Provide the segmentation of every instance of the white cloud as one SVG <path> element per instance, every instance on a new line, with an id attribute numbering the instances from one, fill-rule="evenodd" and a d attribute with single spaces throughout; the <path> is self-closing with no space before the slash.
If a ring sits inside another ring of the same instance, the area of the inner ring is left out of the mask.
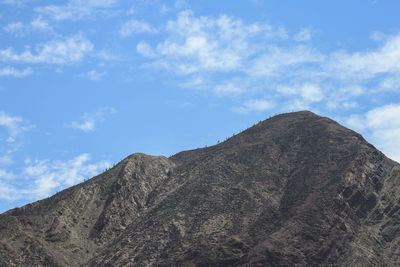
<path id="1" fill-rule="evenodd" d="M 129 8 L 129 10 L 125 13 L 128 15 L 132 15 L 136 13 L 136 11 L 134 7 L 133 7 Z"/>
<path id="2" fill-rule="evenodd" d="M 20 133 L 28 129 L 27 128 L 27 127 L 23 125 L 23 119 L 20 117 L 9 115 L 9 114 L 5 112 L 0 110 L 0 127 L 5 127 L 8 132 L 10 136 L 10 137 L 14 137 Z"/>
<path id="3" fill-rule="evenodd" d="M 225 72 L 243 69 L 243 60 L 259 52 L 259 47 L 251 40 L 254 38 L 260 38 L 265 41 L 274 38 L 279 40 L 282 36 L 282 28 L 275 31 L 266 23 L 260 23 L 246 24 L 242 21 L 222 14 L 219 18 L 204 17 L 195 17 L 192 11 L 187 10 L 179 13 L 177 20 L 169 20 L 164 30 L 169 35 L 165 40 L 157 44 L 154 49 L 144 42 L 137 46 L 137 51 L 146 57 L 150 55 L 155 59 L 153 66 L 157 65 L 160 67 L 174 70 L 176 73 L 184 75 L 197 72 L 212 71 L 220 71 Z"/>
<path id="4" fill-rule="evenodd" d="M 360 105 L 356 102 L 352 101 L 348 102 L 343 102 L 342 105 L 345 109 L 353 109 L 358 107 Z"/>
<path id="5" fill-rule="evenodd" d="M 382 74 L 390 75 L 391 77 L 400 75 L 400 35 L 389 37 L 387 40 L 378 50 L 365 52 L 347 53 L 343 51 L 339 52 L 333 53 L 327 64 L 325 64 L 324 69 L 328 75 L 335 75 L 335 78 L 347 80 L 367 80 L 372 79 Z"/>
<path id="6" fill-rule="evenodd" d="M 376 48 L 358 52 L 334 51 L 328 53 L 320 51 L 310 43 L 313 29 L 305 28 L 292 37 L 299 42 L 292 43 L 284 27 L 273 27 L 263 22 L 247 23 L 238 18 L 222 15 L 218 17 L 202 16 L 195 16 L 191 10 L 179 12 L 176 19 L 168 21 L 164 28 L 160 28 L 162 40 L 153 45 L 141 40 L 135 49 L 143 58 L 145 62 L 142 66 L 158 70 L 166 70 L 186 78 L 187 82 L 177 82 L 181 86 L 197 89 L 208 88 L 218 95 L 228 95 L 232 92 L 245 93 L 253 97 L 267 96 L 284 100 L 288 107 L 316 108 L 323 100 L 329 110 L 343 108 L 349 109 L 359 107 L 359 102 L 366 94 L 375 95 L 386 90 L 396 91 L 400 89 L 400 34 L 391 36 L 381 34 Z M 288 88 L 294 92 L 288 93 Z"/>
<path id="7" fill-rule="evenodd" d="M 3 169 L 0 169 L 0 179 L 9 179 L 14 178 L 14 174 L 11 172 L 9 172 Z"/>
<path id="8" fill-rule="evenodd" d="M 95 163 L 90 163 L 90 155 L 86 153 L 77 156 L 70 160 L 65 161 L 37 160 L 33 161 L 28 158 L 25 162 L 26 166 L 21 173 L 17 174 L 0 167 L 0 199 L 8 201 L 14 201 L 18 199 L 36 199 L 48 196 L 58 189 L 62 189 L 80 182 L 84 179 L 95 175 L 110 166 L 109 161 L 102 161 Z M 0 148 L 2 148 L 0 156 L 0 165 L 8 165 L 13 163 L 12 155 L 17 149 L 16 144 L 19 135 L 33 127 L 25 122 L 21 117 L 13 116 L 3 111 L 0 111 Z M 115 112 L 115 110 L 110 108 L 105 108 L 99 110 L 94 116 L 95 122 L 103 120 L 102 116 L 107 113 Z M 25 186 L 21 188 L 21 185 L 15 186 L 20 180 L 15 177 L 23 177 Z M 6 138 L 2 138 L 4 135 L 1 130 L 5 130 L 6 134 Z"/>
<path id="9" fill-rule="evenodd" d="M 174 4 L 174 7 L 177 9 L 184 9 L 189 7 L 189 6 L 186 2 L 185 0 L 176 0 Z"/>
<path id="10" fill-rule="evenodd" d="M 400 162 L 400 104 L 390 104 L 375 108 L 362 115 L 353 115 L 347 120 L 347 124 L 357 130 L 360 131 L 364 134 L 380 149 L 388 156 L 399 162 Z"/>
<path id="11" fill-rule="evenodd" d="M 52 30 L 52 28 L 48 23 L 48 22 L 44 20 L 41 16 L 39 16 L 33 20 L 28 24 L 24 24 L 21 22 L 12 22 L 7 25 L 3 27 L 4 31 L 11 33 L 17 36 L 24 36 L 25 33 L 31 31 L 31 30 L 40 31 L 48 31 Z"/>
<path id="12" fill-rule="evenodd" d="M 278 86 L 277 91 L 278 92 L 284 95 L 293 96 L 299 96 L 303 99 L 301 100 L 306 103 L 317 102 L 321 101 L 324 97 L 324 93 L 323 92 L 319 86 L 314 84 L 307 83 L 305 84 L 289 86 L 286 85 L 282 86 Z"/>
<path id="13" fill-rule="evenodd" d="M 311 38 L 311 30 L 307 28 L 303 29 L 293 37 L 294 40 L 298 42 L 302 42 L 309 41 Z"/>
<path id="14" fill-rule="evenodd" d="M 169 8 L 164 4 L 163 4 L 160 9 L 160 13 L 164 14 L 168 12 L 169 10 Z"/>
<path id="15" fill-rule="evenodd" d="M 217 95 L 233 95 L 241 93 L 244 91 L 242 88 L 233 83 L 224 83 L 226 84 L 221 84 L 214 87 L 214 90 Z"/>
<path id="16" fill-rule="evenodd" d="M 85 77 L 93 81 L 100 81 L 102 77 L 103 76 L 107 73 L 103 72 L 98 72 L 95 70 L 91 70 L 91 71 L 78 75 L 81 77 Z"/>
<path id="17" fill-rule="evenodd" d="M 264 111 L 271 109 L 275 107 L 275 103 L 272 101 L 264 99 L 253 99 L 245 102 L 242 107 L 236 108 L 233 110 L 238 113 L 245 114 L 255 111 L 261 112 Z"/>
<path id="18" fill-rule="evenodd" d="M 2 0 L 1 2 L 0 0 L 0 4 L 13 5 L 18 6 L 22 6 L 25 1 L 26 3 L 26 0 Z"/>
<path id="19" fill-rule="evenodd" d="M 208 89 L 208 87 L 205 87 L 209 84 L 208 83 L 203 77 L 199 76 L 191 76 L 189 79 L 181 83 L 180 82 L 180 86 L 184 88 L 188 88 L 192 90 L 199 90 Z"/>
<path id="20" fill-rule="evenodd" d="M 7 25 L 8 26 L 3 27 L 3 28 L 6 32 L 15 33 L 21 32 L 23 30 L 24 26 L 22 22 L 12 22 Z"/>
<path id="21" fill-rule="evenodd" d="M 257 57 L 249 62 L 249 67 L 245 70 L 248 75 L 253 76 L 261 76 L 265 77 L 278 76 L 282 75 L 286 72 L 291 68 L 308 64 L 312 63 L 319 64 L 325 61 L 325 56 L 316 51 L 308 46 L 298 46 L 287 48 L 282 48 L 278 46 L 274 45 L 275 46 L 267 46 L 267 50 L 263 54 L 257 55 Z"/>
<path id="22" fill-rule="evenodd" d="M 108 9 L 114 7 L 118 0 L 70 0 L 64 5 L 49 5 L 35 8 L 35 11 L 54 20 L 77 20 L 89 17 L 92 15 L 102 13 L 107 13 Z"/>
<path id="23" fill-rule="evenodd" d="M 85 114 L 82 118 L 83 121 L 82 122 L 78 122 L 74 121 L 68 124 L 65 124 L 65 127 L 69 128 L 83 130 L 81 131 L 88 132 L 93 131 L 95 128 L 95 123 L 94 119 Z"/>
<path id="24" fill-rule="evenodd" d="M 0 180 L 0 199 L 8 201 L 14 201 L 20 199 L 37 199 L 50 196 L 50 195 L 55 193 L 55 191 L 69 187 L 83 181 L 85 179 L 93 176 L 110 167 L 111 163 L 107 161 L 102 161 L 94 163 L 90 163 L 90 154 L 84 153 L 66 161 L 56 160 L 40 160 L 28 161 L 26 166 L 18 176 L 25 178 L 25 186 L 21 188 L 21 186 L 16 187 L 10 179 L 16 177 L 17 175 L 0 169 L 0 178 L 8 178 L 7 184 Z"/>
<path id="25" fill-rule="evenodd" d="M 34 71 L 30 68 L 26 68 L 22 70 L 14 69 L 16 68 L 8 66 L 6 67 L 0 68 L 0 76 L 12 76 L 17 78 L 21 78 L 32 74 L 33 72 Z"/>
<path id="26" fill-rule="evenodd" d="M 223 15 L 216 18 L 204 16 L 196 17 L 192 11 L 187 10 L 179 13 L 176 20 L 169 20 L 164 30 L 168 36 L 154 47 L 143 41 L 138 44 L 136 48 L 137 52 L 149 60 L 144 66 L 151 68 L 165 69 L 174 71 L 177 75 L 190 77 L 188 82 L 180 84 L 185 87 L 200 88 L 212 88 L 214 93 L 218 95 L 229 95 L 247 92 L 257 92 L 271 94 L 275 85 L 280 85 L 279 80 L 283 77 L 294 80 L 300 85 L 296 94 L 290 94 L 294 99 L 295 105 L 307 106 L 311 103 L 319 102 L 324 99 L 325 93 L 321 88 L 317 79 L 325 74 L 321 70 L 328 57 L 309 45 L 292 44 L 288 45 L 281 45 L 288 37 L 285 27 L 272 28 L 268 23 L 246 23 L 239 19 Z M 270 106 L 271 102 L 263 100 L 244 103 L 242 107 L 236 110 L 246 113 Z M 297 38 L 304 41 L 312 36 L 309 29 L 303 29 Z M 231 77 L 227 80 L 223 79 L 226 73 Z M 193 82 L 194 78 L 201 81 L 201 84 Z M 316 79 L 303 79 L 313 76 L 314 72 Z M 215 85 L 217 79 L 219 85 Z M 267 88 L 264 84 L 270 84 Z"/>
<path id="27" fill-rule="evenodd" d="M 185 102 L 181 104 L 178 106 L 181 108 L 187 108 L 193 106 L 193 103 L 189 102 Z"/>
<path id="28" fill-rule="evenodd" d="M 10 165 L 14 162 L 10 154 L 12 153 L 8 153 L 8 150 L 7 153 L 4 155 L 0 156 L 0 165 Z"/>
<path id="29" fill-rule="evenodd" d="M 107 115 L 116 113 L 117 111 L 113 108 L 100 108 L 97 112 L 93 114 L 89 113 L 85 113 L 81 118 L 81 122 L 74 121 L 70 123 L 66 123 L 65 122 L 64 127 L 79 130 L 81 130 L 85 132 L 90 132 L 95 130 L 96 126 L 97 123 L 102 122 L 104 121 Z"/>
<path id="30" fill-rule="evenodd" d="M 321 101 L 324 97 L 324 96 L 321 90 L 318 86 L 311 84 L 306 84 L 301 87 L 300 92 L 304 100 L 311 102 L 317 102 Z"/>
<path id="31" fill-rule="evenodd" d="M 400 89 L 400 75 L 392 75 L 388 77 L 385 77 L 381 83 L 380 82 L 379 89 L 382 90 L 386 90 L 395 91 Z"/>
<path id="32" fill-rule="evenodd" d="M 9 185 L 1 181 L 0 182 L 0 199 L 2 199 L 8 201 L 15 201 L 18 197 L 18 195 L 20 195 L 18 191 L 15 187 Z"/>
<path id="33" fill-rule="evenodd" d="M 381 41 L 385 40 L 388 36 L 387 35 L 383 33 L 378 31 L 374 31 L 373 33 L 372 31 L 370 38 L 371 36 L 371 39 L 378 42 Z"/>
<path id="34" fill-rule="evenodd" d="M 121 56 L 116 54 L 110 50 L 106 49 L 103 49 L 94 56 L 102 60 L 109 61 L 114 61 L 121 60 Z"/>
<path id="35" fill-rule="evenodd" d="M 145 42 L 141 41 L 143 42 L 138 43 L 136 47 L 137 52 L 143 56 L 149 58 L 154 58 L 156 55 L 152 48 L 151 49 L 150 45 Z"/>
<path id="36" fill-rule="evenodd" d="M 93 44 L 87 39 L 80 35 L 61 40 L 55 40 L 42 44 L 37 45 L 34 54 L 28 46 L 23 53 L 16 53 L 12 47 L 6 49 L 0 50 L 0 60 L 5 61 L 11 61 L 27 63 L 35 63 L 58 64 L 64 64 L 76 62 L 80 61 L 85 55 L 93 49 Z"/>
<path id="37" fill-rule="evenodd" d="M 83 181 L 84 179 L 95 175 L 112 165 L 107 160 L 92 164 L 89 163 L 90 159 L 90 154 L 84 153 L 70 160 L 66 161 L 37 160 L 25 168 L 22 174 L 26 177 L 34 179 L 33 193 L 34 197 L 45 197 L 53 193 L 55 189 L 68 187 Z"/>
<path id="38" fill-rule="evenodd" d="M 52 28 L 48 23 L 48 22 L 43 19 L 43 18 L 39 16 L 30 22 L 30 27 L 33 29 L 43 31 L 47 31 L 52 29 Z"/>
<path id="39" fill-rule="evenodd" d="M 131 20 L 126 22 L 121 26 L 120 33 L 121 37 L 127 37 L 133 34 L 145 33 L 154 34 L 158 32 L 156 28 L 153 27 L 149 24 L 145 22 L 136 20 Z"/>
<path id="40" fill-rule="evenodd" d="M 0 110 L 0 165 L 9 165 L 13 163 L 12 155 L 20 148 L 22 144 L 20 136 L 23 132 L 25 132 L 34 127 L 25 121 L 20 117 L 11 115 L 5 112 Z"/>

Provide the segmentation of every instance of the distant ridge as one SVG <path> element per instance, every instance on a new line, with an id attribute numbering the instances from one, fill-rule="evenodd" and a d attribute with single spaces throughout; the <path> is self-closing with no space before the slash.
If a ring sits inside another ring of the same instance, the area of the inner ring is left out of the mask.
<path id="1" fill-rule="evenodd" d="M 308 110 L 278 115 L 261 122 L 215 146 L 181 152 L 168 158 L 137 153 L 126 158 L 109 170 L 80 184 L 60 192 L 49 198 L 0 214 L 0 266 L 400 266 L 400 165 L 389 159 L 365 140 L 361 135 L 328 118 L 318 116 Z"/>

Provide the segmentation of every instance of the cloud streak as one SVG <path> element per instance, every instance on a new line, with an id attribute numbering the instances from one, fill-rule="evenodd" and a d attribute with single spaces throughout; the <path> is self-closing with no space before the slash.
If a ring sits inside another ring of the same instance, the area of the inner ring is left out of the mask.
<path id="1" fill-rule="evenodd" d="M 271 109 L 275 107 L 277 105 L 273 101 L 264 99 L 252 99 L 245 102 L 242 107 L 236 108 L 234 110 L 235 112 L 243 114 L 247 114 L 251 112 L 264 112 Z"/>
<path id="2" fill-rule="evenodd" d="M 364 114 L 351 116 L 347 121 L 347 124 L 354 129 L 364 132 L 368 138 L 390 157 L 399 162 L 400 162 L 400 142 L 397 141 L 400 140 L 400 103 L 393 103 L 395 104 L 384 105 L 370 110 Z"/>
<path id="3" fill-rule="evenodd" d="M 34 125 L 31 125 L 25 121 L 22 117 L 16 116 L 11 115 L 5 112 L 0 110 L 0 165 L 9 165 L 13 163 L 12 155 L 21 147 L 22 143 L 20 140 L 20 135 L 34 127 Z"/>
<path id="4" fill-rule="evenodd" d="M 26 199 L 33 200 L 47 197 L 59 190 L 76 184 L 99 173 L 112 165 L 107 161 L 100 161 L 92 164 L 90 154 L 84 153 L 69 160 L 64 161 L 58 160 L 41 160 L 27 161 L 27 165 L 23 169 L 21 173 L 17 175 L 9 173 L 4 170 L 0 170 L 0 199 L 12 202 L 21 199 Z M 24 177 L 25 183 L 25 187 L 16 186 L 12 185 L 12 181 L 9 180 L 8 183 L 3 182 L 1 178 L 13 178 L 17 176 Z"/>
<path id="5" fill-rule="evenodd" d="M 37 45 L 33 53 L 28 46 L 23 52 L 19 53 L 10 47 L 6 49 L 0 50 L 0 60 L 7 62 L 16 62 L 36 64 L 40 63 L 51 64 L 67 64 L 81 61 L 86 54 L 93 50 L 93 44 L 87 39 L 82 36 L 78 35 L 62 40 L 55 40 L 42 44 Z"/>
<path id="6" fill-rule="evenodd" d="M 115 6 L 118 1 L 119 0 L 71 0 L 64 5 L 50 5 L 34 8 L 35 12 L 54 20 L 58 21 L 67 20 L 78 20 L 86 18 L 91 16 L 95 14 L 105 14 L 111 8 Z"/>
<path id="7" fill-rule="evenodd" d="M 107 115 L 113 114 L 117 112 L 116 109 L 112 108 L 100 108 L 96 113 L 90 114 L 92 113 L 87 113 L 83 114 L 80 121 L 75 121 L 68 123 L 64 123 L 64 127 L 82 131 L 85 132 L 91 132 L 95 130 L 96 128 L 96 124 L 104 121 Z"/>
<path id="8" fill-rule="evenodd" d="M 133 34 L 141 34 L 143 33 L 154 34 L 158 33 L 158 30 L 154 27 L 147 23 L 143 21 L 133 20 L 131 20 L 126 22 L 121 26 L 120 33 L 121 37 L 127 37 L 132 35 Z"/>
<path id="9" fill-rule="evenodd" d="M 7 131 L 9 134 L 9 138 L 14 138 L 19 134 L 29 129 L 31 127 L 24 125 L 24 121 L 21 117 L 15 116 L 13 116 L 5 112 L 0 110 L 0 127 L 4 127 Z"/>
<path id="10" fill-rule="evenodd" d="M 14 67 L 8 66 L 6 67 L 0 68 L 0 76 L 10 76 L 18 78 L 22 78 L 30 75 L 33 74 L 33 70 L 30 68 L 26 68 L 22 70 L 15 69 Z"/>
<path id="11" fill-rule="evenodd" d="M 80 74 L 79 76 L 81 77 L 85 77 L 91 80 L 92 81 L 100 81 L 102 78 L 106 73 L 104 72 L 97 72 L 96 70 L 92 70 L 90 71 L 89 71 L 85 73 Z"/>
<path id="12" fill-rule="evenodd" d="M 265 23 L 261 23 L 245 24 L 243 21 L 224 15 L 217 18 L 201 17 L 195 17 L 192 11 L 188 10 L 179 13 L 177 19 L 168 21 L 164 31 L 168 36 L 165 40 L 157 44 L 156 48 L 152 48 L 145 42 L 141 42 L 137 49 L 139 53 L 146 57 L 153 55 L 158 58 L 154 63 L 153 66 L 157 65 L 162 68 L 173 70 L 178 74 L 184 75 L 206 71 L 225 72 L 239 70 L 243 67 L 244 60 L 259 51 L 259 47 L 252 42 L 253 38 L 259 38 L 265 41 L 274 38 L 282 39 L 286 37 L 281 30 L 273 30 L 272 27 Z"/>
<path id="13" fill-rule="evenodd" d="M 29 24 L 25 24 L 19 21 L 17 22 L 12 22 L 7 25 L 3 27 L 4 31 L 15 35 L 21 37 L 25 35 L 25 33 L 32 31 L 40 31 L 44 32 L 48 31 L 52 31 L 52 27 L 50 26 L 46 20 L 45 20 L 40 16 L 32 20 Z"/>
<path id="14" fill-rule="evenodd" d="M 143 40 L 136 45 L 136 52 L 144 57 L 144 67 L 154 70 L 166 70 L 173 73 L 186 82 L 180 82 L 181 86 L 192 88 L 211 88 L 216 95 L 231 95 L 228 93 L 243 94 L 244 106 L 250 101 L 258 97 L 261 102 L 266 94 L 271 100 L 285 103 L 281 111 L 297 108 L 313 108 L 325 103 L 328 109 L 341 108 L 351 109 L 357 107 L 358 100 L 367 94 L 374 94 L 387 90 L 393 91 L 400 89 L 400 35 L 386 36 L 380 38 L 377 48 L 367 51 L 351 53 L 343 50 L 320 52 L 311 42 L 311 29 L 305 28 L 293 36 L 294 42 L 288 36 L 286 29 L 282 27 L 275 28 L 264 22 L 246 23 L 239 19 L 225 15 L 217 17 L 197 16 L 190 9 L 179 13 L 175 20 L 170 20 L 161 33 L 164 38 L 153 46 Z M 334 100 L 327 102 L 328 98 Z M 249 108 L 246 110 L 257 110 Z"/>

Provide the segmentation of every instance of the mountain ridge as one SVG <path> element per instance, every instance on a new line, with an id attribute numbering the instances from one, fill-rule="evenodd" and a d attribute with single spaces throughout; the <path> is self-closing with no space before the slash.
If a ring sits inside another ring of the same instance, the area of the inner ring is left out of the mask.
<path id="1" fill-rule="evenodd" d="M 331 120 L 308 111 L 277 115 L 259 123 L 219 144 L 204 148 L 179 152 L 169 158 L 136 153 L 129 156 L 109 170 L 89 180 L 65 190 L 49 198 L 0 214 L 0 265 L 19 266 L 129 266 L 133 265 L 224 266 L 298 266 L 315 265 L 370 266 L 379 265 L 394 266 L 400 263 L 400 228 L 398 224 L 400 220 L 400 165 L 384 156 L 359 134 Z"/>

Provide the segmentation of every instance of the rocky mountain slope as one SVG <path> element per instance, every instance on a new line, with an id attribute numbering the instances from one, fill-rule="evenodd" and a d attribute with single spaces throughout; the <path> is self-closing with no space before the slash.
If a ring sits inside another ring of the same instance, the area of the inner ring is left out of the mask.
<path id="1" fill-rule="evenodd" d="M 331 120 L 305 111 L 274 116 L 219 144 L 211 147 L 181 152 L 169 158 L 135 154 L 128 157 L 111 169 L 85 182 L 65 190 L 52 197 L 0 214 L 0 266 L 322 266 L 400 266 L 400 165 L 386 157 L 355 132 L 344 127 Z"/>

